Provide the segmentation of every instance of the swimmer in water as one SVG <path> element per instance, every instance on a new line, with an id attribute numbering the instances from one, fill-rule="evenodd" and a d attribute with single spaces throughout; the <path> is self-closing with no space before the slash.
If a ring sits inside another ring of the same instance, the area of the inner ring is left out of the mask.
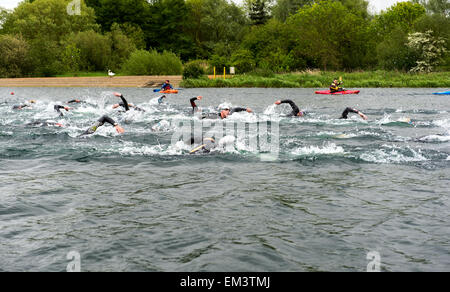
<path id="1" fill-rule="evenodd" d="M 162 95 L 162 96 L 158 98 L 158 104 L 161 104 L 165 101 L 162 99 L 166 98 L 166 95 Z"/>
<path id="2" fill-rule="evenodd" d="M 216 147 L 216 143 L 214 139 L 212 138 L 203 138 L 201 142 L 201 145 L 197 146 L 197 147 L 190 151 L 190 154 L 196 154 L 203 153 L 201 154 L 210 153 L 212 149 Z M 197 143 L 195 143 L 195 139 L 193 136 L 190 141 L 190 145 L 193 145 Z"/>
<path id="3" fill-rule="evenodd" d="M 39 120 L 31 123 L 26 124 L 27 126 L 36 127 L 52 127 L 50 126 L 59 127 L 63 127 L 65 126 L 60 123 L 49 121 L 43 121 Z"/>
<path id="4" fill-rule="evenodd" d="M 244 108 L 239 107 L 235 108 L 225 108 L 218 113 L 212 113 L 206 114 L 202 116 L 202 119 L 225 119 L 232 115 L 233 114 L 239 112 L 245 112 L 252 113 L 253 111 L 249 108 Z"/>
<path id="5" fill-rule="evenodd" d="M 84 136 L 93 134 L 97 131 L 99 127 L 103 126 L 105 123 L 109 123 L 110 124 L 116 129 L 117 133 L 122 134 L 125 132 L 123 128 L 119 126 L 119 124 L 109 117 L 105 115 L 106 116 L 103 116 L 92 126 L 84 132 L 81 136 Z"/>
<path id="6" fill-rule="evenodd" d="M 64 115 L 61 111 L 61 109 L 66 110 L 64 111 L 69 111 L 71 108 L 64 106 L 59 105 L 55 105 L 54 108 L 54 110 L 58 112 L 60 117 L 64 117 Z"/>
<path id="7" fill-rule="evenodd" d="M 69 101 L 68 100 L 67 104 L 80 103 L 84 103 L 84 102 L 78 99 L 74 99 Z"/>
<path id="8" fill-rule="evenodd" d="M 342 114 L 340 118 L 341 119 L 348 119 L 349 112 L 350 113 L 355 113 L 359 115 L 362 119 L 367 120 L 368 120 L 368 117 L 364 114 L 358 110 L 353 108 L 347 107 Z"/>
<path id="9" fill-rule="evenodd" d="M 279 100 L 275 102 L 276 105 L 287 104 L 289 104 L 291 107 L 293 111 L 292 112 L 289 116 L 297 117 L 301 117 L 305 115 L 305 113 L 299 109 L 297 105 L 291 100 L 285 100 L 281 101 Z"/>
<path id="10" fill-rule="evenodd" d="M 17 105 L 13 106 L 13 109 L 16 110 L 21 110 L 27 107 L 31 108 L 31 104 L 35 104 L 37 102 L 34 100 L 29 100 L 31 101 L 27 101 L 29 102 L 21 105 Z"/>
<path id="11" fill-rule="evenodd" d="M 195 102 L 196 100 L 201 101 L 203 97 L 201 96 L 196 96 L 198 97 L 194 97 L 190 99 L 190 103 L 192 107 L 193 111 L 193 113 L 198 112 L 200 111 Z"/>
<path id="12" fill-rule="evenodd" d="M 132 108 L 137 111 L 141 111 L 144 112 L 146 111 L 132 104 L 129 104 L 122 94 L 118 93 L 114 93 L 115 96 L 119 97 L 122 101 L 121 103 L 113 105 L 113 109 L 115 109 L 119 107 L 121 107 L 125 108 L 125 111 L 129 111 L 131 107 Z"/>

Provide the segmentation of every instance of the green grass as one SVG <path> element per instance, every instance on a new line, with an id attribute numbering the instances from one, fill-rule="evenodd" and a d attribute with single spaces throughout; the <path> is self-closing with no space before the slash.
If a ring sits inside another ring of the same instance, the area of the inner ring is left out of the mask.
<path id="1" fill-rule="evenodd" d="M 214 80 L 205 78 L 183 80 L 180 86 L 186 88 L 202 88 L 209 87 L 213 88 L 222 87 L 234 87 L 238 88 L 249 87 L 274 88 L 328 88 L 334 78 L 343 78 L 345 88 L 399 88 L 403 87 L 418 88 L 425 88 L 450 87 L 450 72 L 439 72 L 427 74 L 417 74 L 386 71 L 368 71 L 366 72 L 355 72 L 351 73 L 341 72 L 324 72 L 302 73 L 276 74 L 271 77 L 264 77 L 250 74 L 244 75 L 239 75 L 225 79 L 218 77 Z"/>

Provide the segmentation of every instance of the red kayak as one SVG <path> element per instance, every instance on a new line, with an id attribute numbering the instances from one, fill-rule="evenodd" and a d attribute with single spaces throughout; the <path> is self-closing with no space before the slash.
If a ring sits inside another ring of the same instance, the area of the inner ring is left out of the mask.
<path id="1" fill-rule="evenodd" d="M 330 90 L 325 90 L 327 91 L 318 91 L 314 92 L 317 94 L 330 95 L 337 95 L 354 94 L 358 94 L 361 92 L 358 90 L 347 90 L 333 93 L 332 94 Z"/>

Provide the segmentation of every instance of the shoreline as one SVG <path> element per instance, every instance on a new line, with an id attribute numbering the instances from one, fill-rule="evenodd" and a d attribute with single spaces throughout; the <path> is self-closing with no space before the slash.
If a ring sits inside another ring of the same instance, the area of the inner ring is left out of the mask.
<path id="1" fill-rule="evenodd" d="M 77 87 L 105 88 L 114 87 L 120 87 L 127 88 L 125 87 L 138 88 L 160 88 L 163 83 L 167 80 L 170 80 L 172 85 L 179 88 L 182 78 L 181 76 L 116 76 L 114 77 L 59 77 L 25 78 L 0 78 L 0 87 Z"/>
<path id="2" fill-rule="evenodd" d="M 222 75 L 215 78 L 211 75 L 196 79 L 191 79 L 183 80 L 181 76 L 130 76 L 100 77 L 48 77 L 26 78 L 0 78 L 0 88 L 17 87 L 60 87 L 113 88 L 160 88 L 165 80 L 170 80 L 171 84 L 176 88 L 290 88 L 328 88 L 330 80 L 335 76 L 343 76 L 345 88 L 450 88 L 450 72 L 445 72 L 417 75 L 395 72 L 376 72 L 354 73 L 324 72 L 320 74 L 275 74 L 269 77 L 256 76 L 252 75 L 237 75 L 233 76 L 227 75 L 225 80 Z"/>

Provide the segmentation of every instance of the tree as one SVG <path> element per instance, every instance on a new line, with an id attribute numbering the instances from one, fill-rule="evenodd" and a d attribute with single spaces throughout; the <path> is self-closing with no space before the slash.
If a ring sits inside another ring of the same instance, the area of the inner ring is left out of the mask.
<path id="1" fill-rule="evenodd" d="M 76 15 L 72 16 L 67 13 L 67 5 L 72 1 L 68 0 L 36 0 L 32 2 L 21 2 L 17 8 L 8 16 L 4 24 L 4 29 L 7 33 L 14 34 L 21 34 L 27 40 L 31 40 L 39 38 L 45 41 L 54 41 L 58 42 L 66 37 L 65 36 L 73 32 L 77 32 L 92 29 L 97 29 L 98 25 L 95 22 L 95 14 L 93 9 L 86 6 L 82 0 L 81 5 L 81 15 Z"/>
<path id="2" fill-rule="evenodd" d="M 416 66 L 409 71 L 414 72 L 423 72 L 427 73 L 432 72 L 434 66 L 438 65 L 444 55 L 447 51 L 445 47 L 445 43 L 444 39 L 440 38 L 435 38 L 432 31 L 428 31 L 424 33 L 418 32 L 409 34 L 408 39 L 407 46 L 417 52 L 418 58 L 416 62 Z"/>
<path id="3" fill-rule="evenodd" d="M 136 50 L 136 47 L 131 39 L 128 38 L 121 30 L 119 25 L 115 23 L 112 25 L 111 30 L 106 36 L 110 39 L 111 49 L 111 58 L 108 63 L 109 69 L 117 71 L 119 70 L 123 63 L 128 59 L 132 52 Z"/>
<path id="4" fill-rule="evenodd" d="M 353 13 L 340 2 L 329 0 L 325 0 L 304 7 L 296 14 L 289 18 L 288 23 L 296 29 L 297 45 L 303 53 L 311 59 L 316 60 L 316 64 L 320 66 L 325 70 L 331 67 L 336 69 L 362 67 L 361 59 L 365 54 L 366 49 L 365 40 L 367 36 L 365 34 L 366 21 L 360 16 Z M 345 17 L 338 17 L 341 15 L 345 15 Z"/>
<path id="5" fill-rule="evenodd" d="M 414 66 L 416 61 L 418 57 L 416 52 L 408 47 L 406 45 L 408 34 L 408 32 L 403 29 L 399 26 L 393 30 L 390 34 L 386 35 L 384 40 L 378 44 L 376 50 L 376 54 L 378 59 L 378 63 L 380 67 L 386 70 L 399 70 L 408 71 Z"/>
<path id="6" fill-rule="evenodd" d="M 28 56 L 29 46 L 24 39 L 20 37 L 16 37 L 9 35 L 0 35 L 0 77 L 18 77 L 22 76 L 27 73 L 31 70 Z"/>
<path id="7" fill-rule="evenodd" d="M 385 11 L 384 11 L 374 19 L 375 29 L 378 38 L 382 39 L 391 32 L 398 27 L 401 27 L 402 30 L 407 31 L 411 30 L 415 21 L 421 17 L 424 16 L 426 12 L 424 7 L 420 4 L 409 2 L 400 2 L 390 7 Z"/>
<path id="8" fill-rule="evenodd" d="M 148 20 L 152 18 L 150 12 L 150 5 L 147 0 L 85 0 L 87 5 L 93 8 L 97 17 L 97 23 L 100 24 L 103 31 L 110 31 L 113 23 L 117 23 L 121 25 L 127 23 L 137 26 L 144 30 Z"/>
<path id="9" fill-rule="evenodd" d="M 96 32 L 92 30 L 81 32 L 76 34 L 72 34 L 67 37 L 66 42 L 66 46 L 73 45 L 80 50 L 80 70 L 91 71 L 103 71 L 107 70 L 108 65 L 111 59 L 111 41 L 109 37 Z"/>
<path id="10" fill-rule="evenodd" d="M 2 8 L 1 6 L 0 9 L 0 33 L 1 33 L 3 25 L 4 21 L 5 22 L 8 15 L 8 11 L 7 10 Z"/>
<path id="11" fill-rule="evenodd" d="M 366 0 L 339 0 L 340 2 L 354 14 L 366 20 L 369 16 L 368 10 L 369 2 Z"/>
<path id="12" fill-rule="evenodd" d="M 286 21 L 288 17 L 294 14 L 302 7 L 313 2 L 313 0 L 278 0 L 276 4 L 272 7 L 272 14 L 274 18 L 282 22 Z"/>
<path id="13" fill-rule="evenodd" d="M 81 62 L 81 50 L 78 48 L 73 44 L 67 44 L 62 54 L 62 62 L 63 70 L 66 72 L 77 72 L 80 70 Z"/>
<path id="14" fill-rule="evenodd" d="M 442 16 L 446 17 L 450 17 L 450 2 L 447 0 L 415 0 L 412 2 L 417 3 L 418 3 L 424 6 L 429 14 L 441 15 Z"/>
<path id="15" fill-rule="evenodd" d="M 279 21 L 275 19 L 272 19 L 266 23 L 268 24 L 252 27 L 251 31 L 244 39 L 241 45 L 241 54 L 234 54 L 232 60 L 236 61 L 240 60 L 246 63 L 245 67 L 249 68 L 260 67 L 274 71 L 285 71 L 299 69 L 304 65 L 303 56 L 298 52 L 296 40 L 297 32 L 294 26 Z M 254 60 L 251 62 L 249 52 Z"/>
<path id="16" fill-rule="evenodd" d="M 189 11 L 189 20 L 186 27 L 186 31 L 196 43 L 197 51 L 197 58 L 206 58 L 219 46 L 233 45 L 241 41 L 244 35 L 248 25 L 248 21 L 242 9 L 231 2 L 224 0 L 187 0 L 187 4 Z"/>
<path id="17" fill-rule="evenodd" d="M 195 55 L 193 48 L 195 45 L 193 40 L 190 35 L 186 34 L 188 23 L 189 10 L 184 0 L 153 0 L 150 9 L 151 18 L 148 19 L 148 24 L 143 28 L 145 35 L 148 48 L 149 47 L 157 49 L 159 51 L 172 51 L 180 56 L 183 60 L 187 60 Z"/>
<path id="18" fill-rule="evenodd" d="M 250 0 L 248 1 L 249 9 L 249 17 L 254 25 L 260 25 L 264 24 L 268 21 L 270 17 L 269 10 L 269 1 L 267 0 Z"/>

